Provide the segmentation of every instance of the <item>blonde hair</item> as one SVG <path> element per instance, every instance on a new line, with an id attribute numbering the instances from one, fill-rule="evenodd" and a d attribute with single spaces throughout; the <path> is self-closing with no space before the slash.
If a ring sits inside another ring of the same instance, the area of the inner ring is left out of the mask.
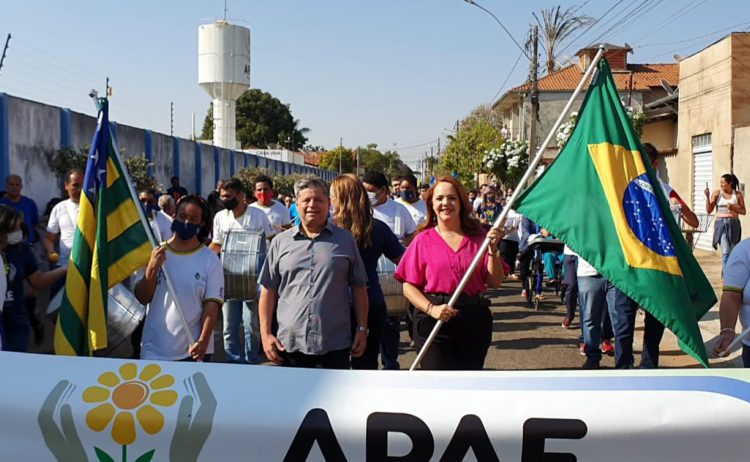
<path id="1" fill-rule="evenodd" d="M 366 191 L 357 176 L 353 174 L 344 174 L 335 178 L 331 184 L 332 193 L 339 205 L 332 218 L 339 227 L 349 230 L 355 238 L 361 248 L 372 246 L 371 236 L 374 228 L 371 204 Z"/>

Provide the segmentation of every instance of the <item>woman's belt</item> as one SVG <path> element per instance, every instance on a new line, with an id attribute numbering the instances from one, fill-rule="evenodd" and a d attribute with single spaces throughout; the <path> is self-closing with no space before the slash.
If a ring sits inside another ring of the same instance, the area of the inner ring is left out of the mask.
<path id="1" fill-rule="evenodd" d="M 472 295 L 461 293 L 453 307 L 459 309 L 466 309 L 482 307 L 489 307 L 492 302 L 482 294 Z M 425 295 L 432 304 L 447 304 L 453 294 L 433 293 L 426 293 Z"/>

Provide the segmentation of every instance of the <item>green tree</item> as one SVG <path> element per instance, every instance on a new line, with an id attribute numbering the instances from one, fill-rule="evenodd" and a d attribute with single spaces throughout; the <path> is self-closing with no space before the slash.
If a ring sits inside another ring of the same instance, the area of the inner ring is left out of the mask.
<path id="1" fill-rule="evenodd" d="M 364 168 L 365 172 L 375 171 L 383 173 L 390 177 L 399 174 L 401 167 L 403 164 L 397 151 L 388 151 L 382 152 L 377 149 L 377 144 L 372 143 L 364 147 L 356 148 L 359 152 L 359 157 L 360 167 Z M 355 151 L 355 161 L 356 159 L 356 149 Z"/>
<path id="2" fill-rule="evenodd" d="M 576 15 L 575 13 L 580 7 L 573 5 L 561 13 L 561 5 L 556 7 L 547 8 L 541 9 L 541 20 L 536 13 L 532 13 L 539 27 L 542 38 L 542 46 L 546 54 L 546 64 L 547 74 L 551 73 L 557 69 L 556 51 L 560 44 L 570 37 L 575 31 L 584 26 L 591 24 L 594 18 L 586 15 Z"/>
<path id="3" fill-rule="evenodd" d="M 137 192 L 149 188 L 157 189 L 157 183 L 155 177 L 148 175 L 149 163 L 144 154 L 139 156 L 134 156 L 124 159 L 125 165 L 133 183 L 133 185 Z"/>
<path id="4" fill-rule="evenodd" d="M 354 159 L 354 153 L 352 149 L 338 146 L 336 148 L 330 151 L 322 153 L 319 167 L 330 171 L 339 172 L 339 165 L 341 165 L 341 173 L 353 173 L 355 168 Z"/>
<path id="5" fill-rule="evenodd" d="M 274 183 L 274 191 L 276 194 L 293 195 L 293 187 L 295 182 L 301 179 L 306 178 L 316 177 L 315 175 L 307 174 L 297 174 L 283 175 L 276 173 L 272 173 L 263 168 L 248 167 L 240 170 L 236 175 L 242 182 L 251 195 L 255 187 L 255 179 L 260 175 L 270 176 Z"/>
<path id="6" fill-rule="evenodd" d="M 444 173 L 452 174 L 456 173 L 459 180 L 468 187 L 476 187 L 476 174 L 488 171 L 482 163 L 485 152 L 500 148 L 504 142 L 500 129 L 500 118 L 497 112 L 486 106 L 481 106 L 476 109 L 460 123 L 458 132 L 453 136 L 449 136 L 449 142 L 441 157 L 440 167 Z"/>
<path id="7" fill-rule="evenodd" d="M 236 117 L 237 137 L 243 147 L 256 147 L 260 148 L 283 147 L 294 150 L 302 148 L 307 142 L 306 133 L 310 132 L 309 128 L 301 127 L 299 120 L 293 118 L 288 104 L 284 104 L 279 100 L 268 93 L 258 89 L 250 89 L 241 95 L 236 104 Z M 201 135 L 203 139 L 213 139 L 213 130 L 212 109 L 209 107 Z"/>

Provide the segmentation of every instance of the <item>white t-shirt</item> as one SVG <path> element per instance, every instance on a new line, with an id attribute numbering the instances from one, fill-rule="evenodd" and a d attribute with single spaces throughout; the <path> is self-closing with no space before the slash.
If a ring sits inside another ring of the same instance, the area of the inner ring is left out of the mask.
<path id="1" fill-rule="evenodd" d="M 515 230 L 504 235 L 503 240 L 513 241 L 520 243 L 521 241 L 521 235 L 523 231 L 521 227 L 523 216 L 512 209 L 509 209 L 504 226 L 506 232 L 515 228 Z"/>
<path id="2" fill-rule="evenodd" d="M 276 201 L 272 201 L 271 205 L 267 207 L 262 205 L 258 201 L 250 205 L 250 206 L 258 209 L 265 213 L 271 225 L 273 230 L 272 234 L 267 234 L 266 237 L 269 238 L 276 234 L 277 234 L 284 230 L 284 227 L 290 225 L 291 221 L 289 211 L 284 205 Z"/>
<path id="3" fill-rule="evenodd" d="M 200 246 L 198 250 L 185 253 L 178 252 L 168 247 L 166 258 L 164 265 L 172 280 L 178 301 L 195 340 L 199 338 L 202 328 L 201 318 L 203 311 L 203 302 L 211 300 L 223 305 L 224 278 L 220 258 L 205 246 Z M 141 351 L 141 359 L 156 360 L 181 360 L 189 357 L 189 338 L 186 333 L 174 301 L 173 295 L 169 293 L 162 270 L 160 271 L 154 296 L 148 305 L 143 333 Z M 206 353 L 211 355 L 214 351 L 213 332 L 208 343 Z"/>
<path id="4" fill-rule="evenodd" d="M 475 198 L 472 204 L 473 210 L 474 211 L 476 211 L 478 208 L 483 202 L 481 195 Z"/>
<path id="5" fill-rule="evenodd" d="M 577 277 L 595 276 L 599 275 L 598 271 L 588 262 L 584 259 L 578 255 L 573 252 L 572 254 L 578 256 L 577 267 Z"/>
<path id="6" fill-rule="evenodd" d="M 411 204 L 404 200 L 400 198 L 395 201 L 404 206 L 409 212 L 416 225 L 419 226 L 426 221 L 427 210 L 426 209 L 426 203 L 421 199 L 416 202 Z"/>
<path id="7" fill-rule="evenodd" d="M 400 203 L 388 198 L 386 202 L 373 208 L 373 217 L 385 223 L 397 237 L 400 241 L 407 235 L 413 234 L 416 230 L 416 224 L 408 209 Z"/>
<path id="8" fill-rule="evenodd" d="M 68 199 L 59 203 L 52 209 L 47 226 L 47 232 L 60 235 L 59 244 L 59 265 L 66 266 L 69 259 L 74 242 L 75 231 L 78 219 L 80 204 Z"/>
<path id="9" fill-rule="evenodd" d="M 732 251 L 724 271 L 724 281 L 723 290 L 742 293 L 742 300 L 739 313 L 739 318 L 743 329 L 747 328 L 750 324 L 750 239 L 745 239 L 738 244 Z M 746 337 L 742 342 L 745 345 L 750 346 L 750 338 Z"/>
<path id="10" fill-rule="evenodd" d="M 168 215 L 161 211 L 155 212 L 154 219 L 149 220 L 152 229 L 155 233 L 158 242 L 162 242 L 168 240 L 172 235 L 171 227 L 173 219 Z"/>
<path id="11" fill-rule="evenodd" d="M 229 231 L 233 229 L 240 230 L 263 232 L 267 237 L 275 234 L 267 215 L 257 208 L 248 206 L 243 214 L 239 217 L 235 217 L 233 212 L 229 210 L 222 210 L 216 213 L 214 218 L 213 235 L 212 243 L 223 245 L 225 238 Z"/>

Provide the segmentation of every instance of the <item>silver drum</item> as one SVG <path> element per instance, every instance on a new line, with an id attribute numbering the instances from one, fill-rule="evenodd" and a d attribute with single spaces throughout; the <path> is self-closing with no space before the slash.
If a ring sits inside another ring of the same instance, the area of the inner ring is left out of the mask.
<path id="1" fill-rule="evenodd" d="M 224 293 L 225 299 L 250 300 L 258 300 L 257 280 L 266 256 L 266 241 L 265 234 L 260 232 L 240 230 L 231 230 L 227 235 L 222 246 L 221 257 L 225 280 Z"/>
<path id="2" fill-rule="evenodd" d="M 393 275 L 396 269 L 396 265 L 384 256 L 381 256 L 378 262 L 378 272 L 379 282 L 384 295 L 385 301 L 387 308 L 387 313 L 389 317 L 400 317 L 404 315 L 408 309 L 409 303 L 407 299 L 403 296 L 403 288 L 401 283 L 396 280 Z"/>
<path id="3" fill-rule="evenodd" d="M 129 337 L 144 318 L 146 313 L 146 307 L 139 303 L 135 296 L 124 284 L 120 283 L 111 288 L 108 293 L 107 321 L 108 335 L 108 348 L 113 349 L 129 338 Z"/>

